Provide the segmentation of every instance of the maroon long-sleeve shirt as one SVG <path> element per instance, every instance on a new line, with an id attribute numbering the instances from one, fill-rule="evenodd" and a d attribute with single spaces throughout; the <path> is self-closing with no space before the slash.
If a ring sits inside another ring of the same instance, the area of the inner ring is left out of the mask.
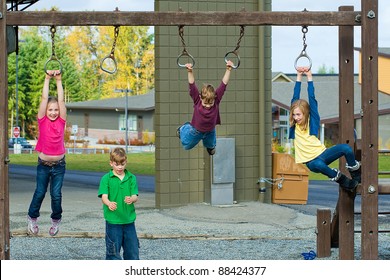
<path id="1" fill-rule="evenodd" d="M 213 130 L 217 124 L 221 124 L 219 109 L 219 105 L 225 92 L 227 85 L 221 82 L 217 89 L 215 90 L 216 96 L 214 104 L 211 108 L 207 109 L 202 106 L 202 102 L 200 97 L 200 93 L 195 83 L 189 84 L 189 93 L 194 103 L 194 109 L 192 118 L 191 125 L 201 132 L 208 132 Z"/>

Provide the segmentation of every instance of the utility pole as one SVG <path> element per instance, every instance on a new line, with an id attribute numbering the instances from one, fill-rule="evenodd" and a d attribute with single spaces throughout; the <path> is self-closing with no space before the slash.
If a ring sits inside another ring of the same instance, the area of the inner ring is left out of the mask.
<path id="1" fill-rule="evenodd" d="M 113 91 L 118 93 L 121 92 L 121 93 L 125 92 L 125 127 L 125 143 L 126 141 L 125 149 L 127 154 L 128 152 L 128 93 L 133 91 L 130 88 L 129 90 L 129 85 L 127 89 L 116 89 Z"/>

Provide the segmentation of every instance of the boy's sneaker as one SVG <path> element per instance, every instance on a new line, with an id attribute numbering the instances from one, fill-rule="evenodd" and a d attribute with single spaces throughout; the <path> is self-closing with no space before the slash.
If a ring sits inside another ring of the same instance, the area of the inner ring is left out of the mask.
<path id="1" fill-rule="evenodd" d="M 27 216 L 27 225 L 28 223 L 27 229 L 27 233 L 33 235 L 34 235 L 38 234 L 39 230 L 38 223 L 38 219 L 36 218 L 32 218 L 29 216 Z"/>
<path id="2" fill-rule="evenodd" d="M 62 219 L 55 220 L 57 219 L 52 219 L 52 225 L 50 229 L 49 228 L 49 233 L 51 236 L 55 236 L 58 232 L 59 231 L 59 227 L 61 220 Z"/>
<path id="3" fill-rule="evenodd" d="M 213 148 L 207 148 L 207 152 L 210 154 L 208 155 L 212 155 L 210 156 L 214 155 L 216 150 L 215 147 Z"/>

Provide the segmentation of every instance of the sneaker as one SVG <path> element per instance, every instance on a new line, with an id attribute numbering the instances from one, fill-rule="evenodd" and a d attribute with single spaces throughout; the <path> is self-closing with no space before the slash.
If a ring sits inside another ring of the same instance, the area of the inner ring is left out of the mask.
<path id="1" fill-rule="evenodd" d="M 49 228 L 49 233 L 51 236 L 55 236 L 58 232 L 59 231 L 59 227 L 61 220 L 62 219 L 55 220 L 57 219 L 52 219 L 52 225 L 50 229 Z"/>
<path id="2" fill-rule="evenodd" d="M 28 223 L 27 232 L 29 234 L 34 235 L 38 234 L 39 230 L 38 223 L 38 219 L 36 218 L 32 218 L 29 216 L 27 216 L 27 225 Z"/>
<path id="3" fill-rule="evenodd" d="M 208 155 L 212 155 L 210 156 L 214 155 L 216 150 L 215 147 L 213 148 L 207 148 L 207 152 L 210 154 Z"/>
<path id="4" fill-rule="evenodd" d="M 181 126 L 179 126 L 176 131 L 176 135 L 180 140 L 180 130 Z"/>

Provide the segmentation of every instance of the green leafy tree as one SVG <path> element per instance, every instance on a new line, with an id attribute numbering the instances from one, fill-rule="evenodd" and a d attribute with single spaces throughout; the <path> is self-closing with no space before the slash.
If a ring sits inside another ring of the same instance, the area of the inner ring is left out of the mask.
<path id="1" fill-rule="evenodd" d="M 120 28 L 116 43 L 115 54 L 115 58 L 117 62 L 117 73 L 110 75 L 105 73 L 102 77 L 103 85 L 103 97 L 114 97 L 119 96 L 113 91 L 118 88 L 122 89 L 127 88 L 131 89 L 133 95 L 140 94 L 144 94 L 154 87 L 154 59 L 154 47 L 152 43 L 154 36 L 148 33 L 148 27 L 129 27 L 125 26 Z M 105 57 L 110 53 L 114 39 L 114 31 L 113 27 L 100 27 L 100 40 L 101 46 L 98 53 L 101 57 Z M 152 69 L 152 71 L 147 71 L 144 69 Z"/>
<path id="2" fill-rule="evenodd" d="M 66 42 L 71 47 L 72 51 L 69 55 L 75 63 L 75 66 L 80 74 L 80 91 L 77 97 L 73 96 L 74 97 L 68 101 L 70 102 L 99 99 L 101 95 L 101 84 L 100 61 L 98 57 L 97 50 L 99 48 L 98 43 L 98 37 L 99 29 L 96 27 L 91 27 L 76 27 L 70 32 L 66 38 Z"/>
<path id="3" fill-rule="evenodd" d="M 18 99 L 19 123 L 28 138 L 32 138 L 36 137 L 36 116 L 40 101 L 42 88 L 45 75 L 44 68 L 47 61 L 51 58 L 52 52 L 52 44 L 49 29 L 33 27 L 26 30 L 21 30 L 21 42 L 19 51 L 18 84 Z M 74 62 L 70 59 L 68 54 L 70 50 L 69 46 L 63 43 L 63 34 L 56 32 L 55 41 L 55 53 L 57 57 L 61 62 L 63 66 L 63 81 L 65 93 L 78 95 L 79 91 L 79 72 L 75 70 Z M 15 92 L 15 68 L 13 63 L 9 65 L 9 91 Z M 9 105 L 12 109 L 10 107 L 11 116 L 10 120 L 13 120 L 16 99 L 14 95 L 10 95 Z M 50 90 L 50 94 L 56 95 L 56 89 L 54 84 L 51 84 Z"/>
<path id="4" fill-rule="evenodd" d="M 110 97 L 120 97 L 114 90 L 118 88 L 130 88 L 133 94 L 143 94 L 154 88 L 154 35 L 148 33 L 148 27 L 120 27 L 115 49 L 115 56 L 118 71 L 112 75 L 103 72 L 100 68 L 101 60 L 110 54 L 114 40 L 114 27 L 57 27 L 54 38 L 55 52 L 63 67 L 63 83 L 66 102 L 74 102 L 92 100 Z M 43 82 L 45 77 L 44 68 L 45 64 L 52 55 L 52 42 L 50 28 L 46 27 L 28 27 L 19 29 L 19 38 L 23 43 L 19 43 L 18 70 L 18 123 L 22 128 L 22 134 L 28 138 L 33 138 L 37 137 L 36 115 L 40 101 Z M 9 112 L 9 128 L 15 123 L 16 91 L 16 54 L 9 54 L 8 72 Z M 56 88 L 54 83 L 50 83 L 50 94 L 55 95 Z"/>

